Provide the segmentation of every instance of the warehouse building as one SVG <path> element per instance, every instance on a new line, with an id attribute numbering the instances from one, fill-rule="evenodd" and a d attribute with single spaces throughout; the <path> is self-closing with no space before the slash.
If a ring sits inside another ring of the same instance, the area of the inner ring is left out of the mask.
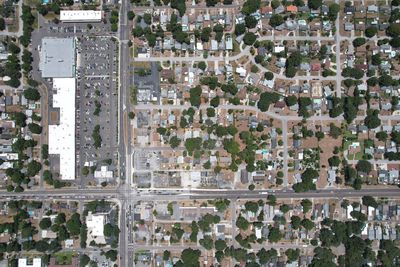
<path id="1" fill-rule="evenodd" d="M 40 62 L 39 67 L 42 73 L 42 78 L 70 78 L 75 76 L 75 42 L 74 38 L 56 38 L 46 37 L 42 39 L 42 44 L 39 51 L 40 55 Z"/>
<path id="2" fill-rule="evenodd" d="M 60 12 L 60 21 L 65 22 L 99 22 L 102 20 L 103 16 L 103 11 L 85 10 L 64 10 Z"/>
<path id="3" fill-rule="evenodd" d="M 49 125 L 49 154 L 59 155 L 60 161 L 60 168 L 59 172 L 62 180 L 75 180 L 75 167 L 76 163 L 75 156 L 76 155 L 75 148 L 75 110 L 76 82 L 75 78 L 53 78 L 53 90 L 57 92 L 53 96 L 53 108 L 59 108 L 59 124 L 55 125 Z"/>

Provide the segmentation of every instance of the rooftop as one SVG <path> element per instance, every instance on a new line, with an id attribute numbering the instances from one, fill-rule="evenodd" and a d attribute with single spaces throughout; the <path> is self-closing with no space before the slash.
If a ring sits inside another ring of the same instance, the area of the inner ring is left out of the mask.
<path id="1" fill-rule="evenodd" d="M 60 121 L 59 125 L 49 125 L 49 153 L 60 155 L 60 174 L 62 180 L 75 180 L 75 93 L 75 78 L 55 78 L 53 81 L 53 88 L 58 92 L 53 95 L 53 108 L 60 108 Z"/>
<path id="2" fill-rule="evenodd" d="M 91 21 L 101 21 L 102 19 L 103 13 L 102 11 L 86 10 L 65 10 L 60 12 L 60 20 L 64 22 L 69 22 L 86 21 L 84 22 Z"/>
<path id="3" fill-rule="evenodd" d="M 67 78 L 74 77 L 75 67 L 75 42 L 73 38 L 54 38 L 46 37 L 42 39 L 40 55 L 40 63 L 39 67 L 42 72 L 42 78 Z"/>

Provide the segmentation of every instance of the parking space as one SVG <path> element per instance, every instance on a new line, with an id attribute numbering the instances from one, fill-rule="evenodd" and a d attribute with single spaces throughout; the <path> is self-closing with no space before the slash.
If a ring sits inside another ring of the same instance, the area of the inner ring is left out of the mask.
<path id="1" fill-rule="evenodd" d="M 161 157 L 161 153 L 160 152 L 152 151 L 151 152 L 145 151 L 141 151 L 134 154 L 134 165 L 137 171 L 138 170 L 156 170 L 160 168 Z"/>
<path id="2" fill-rule="evenodd" d="M 77 89 L 79 113 L 77 126 L 78 138 L 78 163 L 81 169 L 80 174 L 84 183 L 114 182 L 116 177 L 110 177 L 110 171 L 116 174 L 117 158 L 117 100 L 118 102 L 117 79 L 118 75 L 117 44 L 113 39 L 106 37 L 85 37 L 80 39 L 77 46 L 78 67 L 77 72 L 78 84 Z M 90 167 L 91 173 L 87 175 L 82 175 L 82 170 L 83 166 Z M 93 174 L 95 170 L 98 171 L 95 178 Z"/>
<path id="3" fill-rule="evenodd" d="M 161 94 L 160 87 L 159 66 L 157 62 L 150 62 L 150 68 L 146 70 L 142 68 L 135 68 L 134 74 L 133 78 L 135 86 L 137 89 L 137 99 L 138 103 L 147 103 L 152 102 L 158 104 L 160 103 L 160 92 Z"/>

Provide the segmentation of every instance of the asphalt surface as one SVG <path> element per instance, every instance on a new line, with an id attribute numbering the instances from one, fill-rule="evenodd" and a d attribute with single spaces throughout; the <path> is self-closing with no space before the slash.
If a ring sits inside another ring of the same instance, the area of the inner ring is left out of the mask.
<path id="1" fill-rule="evenodd" d="M 368 195 L 378 197 L 400 197 L 400 188 L 396 187 L 368 188 L 359 190 L 349 189 L 327 189 L 297 193 L 290 189 L 276 190 L 256 190 L 252 191 L 246 190 L 212 190 L 208 189 L 200 190 L 201 189 L 193 190 L 162 189 L 154 190 L 142 190 L 126 189 L 126 186 L 121 185 L 118 189 L 109 189 L 105 188 L 93 189 L 89 188 L 83 189 L 69 188 L 71 189 L 49 190 L 31 190 L 18 193 L 12 192 L 0 191 L 0 198 L 7 199 L 33 198 L 37 199 L 58 198 L 84 199 L 88 200 L 101 199 L 111 199 L 130 200 L 135 201 L 149 199 L 172 200 L 176 198 L 197 199 L 211 199 L 216 198 L 239 199 L 245 199 L 249 198 L 258 199 L 263 198 L 271 194 L 279 198 L 337 198 L 358 197 Z"/>
<path id="2" fill-rule="evenodd" d="M 122 0 L 121 3 L 119 17 L 119 62 L 120 66 L 119 73 L 119 85 L 120 83 L 119 93 L 118 113 L 119 125 L 118 140 L 119 168 L 120 166 L 119 175 L 121 183 L 120 187 L 127 191 L 131 188 L 131 161 L 130 157 L 131 153 L 130 135 L 130 125 L 128 117 L 129 109 L 130 105 L 129 100 L 129 89 L 130 85 L 129 78 L 129 68 L 130 58 L 128 42 L 129 38 L 129 31 L 127 13 L 130 10 L 129 1 Z M 133 266 L 132 258 L 128 255 L 128 245 L 127 225 L 126 218 L 127 214 L 126 209 L 126 203 L 123 199 L 121 204 L 120 225 L 120 244 L 119 248 L 120 264 L 122 266 Z M 128 197 L 128 205 L 130 205 L 129 194 L 123 193 L 124 198 Z"/>

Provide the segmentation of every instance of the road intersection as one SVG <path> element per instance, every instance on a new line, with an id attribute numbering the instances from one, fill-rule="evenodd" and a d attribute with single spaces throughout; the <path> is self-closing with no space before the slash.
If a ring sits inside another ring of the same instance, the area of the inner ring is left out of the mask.
<path id="1" fill-rule="evenodd" d="M 168 109 L 188 109 L 190 105 L 159 105 L 139 104 L 132 107 L 129 96 L 131 87 L 133 83 L 129 69 L 132 61 L 160 62 L 165 61 L 185 62 L 204 61 L 204 56 L 186 57 L 167 57 L 131 58 L 129 43 L 130 28 L 127 13 L 131 9 L 129 1 L 121 1 L 119 20 L 119 30 L 117 38 L 119 39 L 119 88 L 118 111 L 118 148 L 119 162 L 118 167 L 120 180 L 117 188 L 77 188 L 45 189 L 42 184 L 39 190 L 29 190 L 19 193 L 1 191 L 0 197 L 4 200 L 21 199 L 34 199 L 38 200 L 57 199 L 82 200 L 86 201 L 106 199 L 118 201 L 120 206 L 120 225 L 121 235 L 119 247 L 120 259 L 120 266 L 134 266 L 133 259 L 133 252 L 138 249 L 152 250 L 158 247 L 150 246 L 138 246 L 131 241 L 133 223 L 130 216 L 133 205 L 140 201 L 168 201 L 224 198 L 233 200 L 240 199 L 262 199 L 272 194 L 279 199 L 302 198 L 318 198 L 322 199 L 358 197 L 366 195 L 381 197 L 396 197 L 400 195 L 400 189 L 392 187 L 364 188 L 360 190 L 334 188 L 298 193 L 288 188 L 288 158 L 287 129 L 289 121 L 300 121 L 304 118 L 297 116 L 284 116 L 274 112 L 268 111 L 264 113 L 270 117 L 282 121 L 282 126 L 284 145 L 284 189 L 248 190 L 191 189 L 184 190 L 178 189 L 161 188 L 152 190 L 134 188 L 132 184 L 132 177 L 134 170 L 132 155 L 137 150 L 147 148 L 133 148 L 131 142 L 132 128 L 128 114 L 133 110 Z M 269 40 L 274 41 L 294 40 L 323 41 L 336 41 L 340 46 L 341 38 L 338 29 L 335 37 L 313 36 L 279 36 L 275 35 L 259 37 L 259 41 Z M 321 81 L 336 80 L 336 91 L 339 98 L 341 93 L 340 48 L 336 48 L 337 72 L 336 77 L 308 76 L 297 76 L 293 79 L 309 81 L 316 79 Z M 250 57 L 254 60 L 250 52 L 250 47 L 246 46 L 238 55 L 228 56 L 221 56 L 209 57 L 206 61 L 234 61 L 244 57 Z M 240 105 L 221 104 L 218 109 L 247 110 L 260 112 L 257 107 Z M 318 115 L 308 118 L 309 121 L 342 121 L 343 117 L 332 118 L 326 115 Z M 152 10 L 147 7 L 135 7 L 134 12 Z M 400 115 L 395 116 L 381 116 L 381 119 L 400 119 Z M 169 247 L 170 250 L 182 250 L 181 246 Z M 286 79 L 283 74 L 275 74 L 275 78 Z M 339 17 L 336 22 L 337 30 L 339 27 Z M 239 8 L 239 5 L 232 5 L 231 8 Z M 204 8 L 199 5 L 190 8 Z M 208 108 L 207 104 L 199 108 Z M 171 148 L 160 147 L 159 150 Z M 364 118 L 360 116 L 356 118 L 360 120 Z"/>

